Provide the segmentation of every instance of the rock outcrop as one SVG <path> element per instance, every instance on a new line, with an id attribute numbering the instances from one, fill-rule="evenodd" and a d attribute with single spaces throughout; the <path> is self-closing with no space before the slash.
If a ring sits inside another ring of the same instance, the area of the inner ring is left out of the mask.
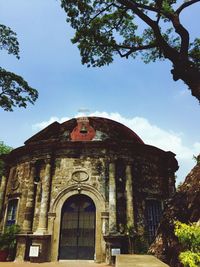
<path id="1" fill-rule="evenodd" d="M 178 261 L 178 256 L 182 248 L 178 241 L 177 237 L 174 234 L 174 221 L 178 220 L 185 223 L 195 222 L 200 219 L 200 154 L 197 159 L 197 164 L 191 171 L 186 178 L 183 184 L 179 187 L 177 191 L 174 195 L 168 202 L 165 209 L 160 225 L 157 232 L 157 236 L 155 240 L 150 247 L 149 252 L 153 254 L 159 258 L 163 261 L 167 263 L 172 267 L 180 267 L 183 265 Z"/>

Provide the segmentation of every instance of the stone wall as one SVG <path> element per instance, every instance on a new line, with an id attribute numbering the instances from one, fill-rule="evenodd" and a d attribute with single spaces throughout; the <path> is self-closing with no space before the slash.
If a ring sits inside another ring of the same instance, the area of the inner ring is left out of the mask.
<path id="1" fill-rule="evenodd" d="M 104 198 L 105 196 L 105 163 L 103 158 L 99 158 L 97 159 L 88 157 L 86 158 L 82 157 L 78 159 L 76 158 L 56 158 L 55 163 L 55 170 L 52 178 L 51 193 L 51 205 L 54 203 L 55 199 L 60 192 L 67 187 L 71 186 L 76 184 L 78 187 L 78 184 L 85 183 L 97 189 Z M 87 177 L 81 181 L 80 179 L 80 183 L 72 177 L 74 173 L 80 171 L 85 172 Z"/>
<path id="2" fill-rule="evenodd" d="M 1 221 L 2 225 L 6 220 L 6 209 L 9 200 L 15 198 L 19 199 L 17 214 L 17 222 L 21 227 L 21 232 L 22 236 L 19 239 L 19 250 L 27 249 L 25 244 L 29 238 L 35 244 L 40 244 L 45 250 L 51 250 L 50 259 L 46 256 L 40 259 L 47 260 L 57 260 L 58 255 L 61 215 L 62 206 L 70 196 L 80 193 L 88 195 L 94 202 L 96 206 L 96 255 L 99 262 L 105 260 L 106 238 L 126 237 L 126 225 L 133 226 L 138 235 L 146 237 L 146 200 L 151 199 L 156 199 L 163 203 L 174 192 L 174 172 L 177 167 L 172 153 L 166 153 L 150 146 L 122 143 L 103 143 L 99 142 L 73 143 L 66 143 L 60 142 L 56 143 L 53 141 L 49 143 L 30 145 L 29 149 L 25 147 L 15 151 L 8 157 L 7 162 L 8 175 L 7 176 L 7 185 L 5 190 L 4 217 Z M 22 252 L 17 254 L 19 259 L 22 259 Z"/>

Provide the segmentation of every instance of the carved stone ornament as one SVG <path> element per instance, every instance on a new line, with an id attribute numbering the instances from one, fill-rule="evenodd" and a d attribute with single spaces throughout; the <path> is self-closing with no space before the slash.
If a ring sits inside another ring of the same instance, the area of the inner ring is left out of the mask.
<path id="1" fill-rule="evenodd" d="M 89 178 L 89 176 L 87 172 L 82 170 L 78 170 L 78 171 L 73 172 L 72 176 L 72 180 L 75 180 L 73 181 L 80 183 L 78 182 L 83 182 L 88 180 Z"/>
<path id="2" fill-rule="evenodd" d="M 11 188 L 13 190 L 17 190 L 19 188 L 20 184 L 18 172 L 17 170 L 12 179 Z"/>
<path id="3" fill-rule="evenodd" d="M 15 177 L 12 182 L 11 186 L 12 190 L 17 190 L 19 188 L 20 182 L 16 179 L 19 177 Z"/>

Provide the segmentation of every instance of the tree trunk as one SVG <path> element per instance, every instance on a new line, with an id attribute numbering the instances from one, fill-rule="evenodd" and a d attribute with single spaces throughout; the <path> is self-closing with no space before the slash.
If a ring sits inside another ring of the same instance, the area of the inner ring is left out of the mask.
<path id="1" fill-rule="evenodd" d="M 192 95 L 198 99 L 200 103 L 200 70 L 191 65 L 189 61 L 187 65 L 190 65 L 189 67 L 184 64 L 181 64 L 181 62 L 177 63 L 179 64 L 174 65 L 174 69 L 171 70 L 172 76 L 173 74 L 173 79 L 176 81 L 180 79 L 184 81 L 188 86 L 191 91 Z"/>

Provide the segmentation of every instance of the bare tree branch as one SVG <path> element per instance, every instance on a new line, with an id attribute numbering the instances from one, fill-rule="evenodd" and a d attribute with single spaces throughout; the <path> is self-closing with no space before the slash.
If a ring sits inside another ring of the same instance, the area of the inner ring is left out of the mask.
<path id="1" fill-rule="evenodd" d="M 176 14 L 180 15 L 179 14 L 183 11 L 182 10 L 191 5 L 197 2 L 200 2 L 200 0 L 193 0 L 185 2 L 176 10 Z"/>

